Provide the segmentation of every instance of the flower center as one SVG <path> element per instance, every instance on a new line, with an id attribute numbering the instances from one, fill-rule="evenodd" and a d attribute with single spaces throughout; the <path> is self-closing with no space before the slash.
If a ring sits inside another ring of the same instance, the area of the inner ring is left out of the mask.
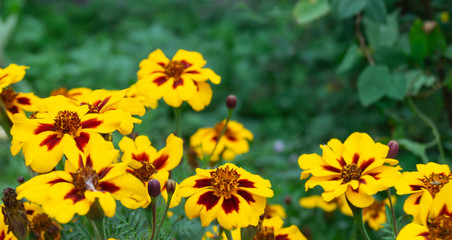
<path id="1" fill-rule="evenodd" d="M 179 61 L 170 61 L 165 67 L 165 72 L 166 74 L 169 78 L 172 77 L 178 80 L 180 76 L 181 76 L 185 69 L 189 67 L 189 65 L 183 62 Z"/>
<path id="2" fill-rule="evenodd" d="M 44 213 L 40 213 L 33 217 L 33 218 L 31 223 L 33 231 L 37 232 L 38 233 L 45 232 L 52 226 L 52 222 L 48 215 Z"/>
<path id="3" fill-rule="evenodd" d="M 224 123 L 222 122 L 220 122 L 216 124 L 214 129 L 217 134 L 216 135 L 213 139 L 214 141 L 218 141 L 218 139 L 222 132 L 224 127 Z M 237 138 L 234 135 L 234 133 L 228 126 L 224 132 L 223 137 L 225 137 L 230 140 L 233 141 Z"/>
<path id="4" fill-rule="evenodd" d="M 426 189 L 430 192 L 433 197 L 435 197 L 436 193 L 438 193 L 443 186 L 449 182 L 449 179 L 451 175 L 446 175 L 443 173 L 437 174 L 433 173 L 428 177 L 426 177 L 422 180 L 424 184 Z"/>
<path id="5" fill-rule="evenodd" d="M 277 239 L 275 237 L 274 229 L 273 227 L 269 227 L 263 226 L 260 228 L 259 229 L 254 238 L 254 240 L 273 240 Z"/>
<path id="6" fill-rule="evenodd" d="M 10 87 L 6 88 L 8 89 L 2 89 L 4 90 L 0 94 L 6 109 L 9 109 L 13 107 L 13 102 L 17 96 L 18 94 Z"/>
<path id="7" fill-rule="evenodd" d="M 73 183 L 77 192 L 78 196 L 84 196 L 85 191 L 88 190 L 94 191 L 98 190 L 98 185 L 99 177 L 97 173 L 90 167 L 84 167 L 77 169 L 76 173 L 71 173 L 73 179 Z"/>
<path id="8" fill-rule="evenodd" d="M 54 120 L 54 125 L 56 130 L 59 134 L 59 137 L 61 137 L 65 134 L 69 134 L 73 136 L 76 136 L 77 132 L 81 126 L 81 121 L 77 113 L 75 112 L 65 110 L 63 111 L 59 111 L 58 114 Z"/>
<path id="9" fill-rule="evenodd" d="M 142 166 L 140 168 L 136 169 L 134 169 L 133 175 L 139 179 L 143 182 L 147 182 L 152 178 L 153 174 L 157 172 L 157 171 L 154 165 L 151 163 L 145 161 L 141 161 Z"/>
<path id="10" fill-rule="evenodd" d="M 429 229 L 430 235 L 430 239 L 435 240 L 452 240 L 452 218 L 449 216 L 445 214 L 441 214 L 431 221 L 428 222 L 427 225 Z"/>
<path id="11" fill-rule="evenodd" d="M 346 183 L 351 181 L 352 180 L 357 180 L 360 178 L 362 171 L 357 165 L 352 163 L 352 164 L 345 165 L 341 171 L 341 177 L 343 178 L 343 182 Z"/>
<path id="12" fill-rule="evenodd" d="M 231 197 L 231 193 L 237 188 L 239 175 L 235 169 L 229 169 L 229 166 L 226 166 L 226 168 L 218 168 L 214 171 L 216 172 L 211 172 L 211 183 L 215 191 L 214 194 L 215 195 L 219 197 L 222 196 L 228 199 Z"/>

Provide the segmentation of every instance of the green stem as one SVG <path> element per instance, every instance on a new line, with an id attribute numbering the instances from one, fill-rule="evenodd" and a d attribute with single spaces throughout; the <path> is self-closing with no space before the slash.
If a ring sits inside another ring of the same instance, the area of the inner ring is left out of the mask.
<path id="1" fill-rule="evenodd" d="M 441 138 L 440 134 L 436 126 L 433 121 L 424 114 L 415 104 L 412 99 L 413 98 L 408 97 L 407 100 L 410 107 L 415 114 L 431 128 L 437 144 L 440 156 L 440 163 L 445 164 L 446 164 L 444 150 L 442 145 Z"/>
<path id="2" fill-rule="evenodd" d="M 168 197 L 165 210 L 159 225 L 156 231 L 155 237 L 156 236 L 158 236 L 158 234 L 162 226 L 162 225 L 166 218 L 168 210 L 169 210 L 169 208 L 173 194 L 168 194 Z M 152 238 L 150 239 L 152 240 Z"/>
<path id="3" fill-rule="evenodd" d="M 387 190 L 387 193 L 390 206 L 391 213 L 392 217 L 393 227 L 393 236 L 395 239 L 398 234 L 397 224 L 395 214 L 394 208 L 392 200 L 391 191 L 389 187 Z"/>
<path id="4" fill-rule="evenodd" d="M 227 238 L 227 240 L 233 240 L 232 235 L 230 230 L 226 229 L 223 228 L 223 230 Z"/>
<path id="5" fill-rule="evenodd" d="M 367 233 L 366 229 L 364 225 L 362 212 L 362 208 L 359 208 L 355 206 L 349 201 L 347 197 L 346 197 L 348 205 L 349 205 L 353 213 L 354 220 L 356 225 L 361 233 L 362 237 L 363 235 L 364 240 L 370 240 L 370 238 Z"/>
<path id="6" fill-rule="evenodd" d="M 100 240 L 105 240 L 105 238 L 103 229 L 103 225 L 102 220 L 90 220 L 91 223 L 95 234 L 97 239 Z M 98 230 L 101 229 L 102 229 L 102 231 Z"/>
<path id="7" fill-rule="evenodd" d="M 157 197 L 151 197 L 151 201 L 152 217 L 152 233 L 150 239 L 151 240 L 154 238 L 155 233 L 156 221 L 155 222 L 156 218 L 156 207 Z"/>

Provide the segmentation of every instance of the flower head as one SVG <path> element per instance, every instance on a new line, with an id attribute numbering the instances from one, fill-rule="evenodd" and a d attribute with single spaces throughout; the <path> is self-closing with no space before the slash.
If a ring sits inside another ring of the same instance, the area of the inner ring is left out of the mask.
<path id="1" fill-rule="evenodd" d="M 147 59 L 143 60 L 140 64 L 140 69 L 137 74 L 138 78 L 137 86 L 142 95 L 151 100 L 157 100 L 163 97 L 164 101 L 169 105 L 173 107 L 180 107 L 183 101 L 188 101 L 194 110 L 199 111 L 209 104 L 212 96 L 212 91 L 210 85 L 206 82 L 209 78 L 212 83 L 216 84 L 220 83 L 221 78 L 210 69 L 203 68 L 206 63 L 201 54 L 184 50 L 179 50 L 175 55 L 172 60 L 169 60 L 160 49 L 150 53 Z"/>
<path id="2" fill-rule="evenodd" d="M 266 204 L 266 199 L 273 196 L 273 191 L 270 189 L 271 185 L 269 181 L 247 172 L 231 163 L 229 163 L 212 170 L 196 169 L 197 175 L 185 179 L 180 185 L 178 192 L 181 197 L 188 197 L 185 206 L 185 212 L 189 219 L 194 219 L 200 215 L 202 226 L 208 226 L 212 220 L 217 219 L 221 226 L 228 230 L 238 227 L 245 227 L 251 225 L 257 225 L 259 218 L 264 212 Z"/>
<path id="3" fill-rule="evenodd" d="M 226 120 L 217 123 L 214 128 L 200 128 L 190 139 L 190 145 L 202 160 L 206 155 L 210 155 L 215 148 L 210 160 L 214 161 L 218 161 L 220 157 L 226 160 L 233 160 L 236 155 L 245 153 L 249 151 L 249 141 L 253 140 L 253 134 L 249 130 L 245 129 L 243 125 L 234 121 L 229 121 L 222 137 L 220 139 L 220 136 L 223 130 Z"/>
<path id="4" fill-rule="evenodd" d="M 61 95 L 70 99 L 80 102 L 80 100 L 86 97 L 86 95 L 87 95 L 92 92 L 92 90 L 88 88 L 83 87 L 79 88 L 74 88 L 70 90 L 67 90 L 67 89 L 63 87 L 64 88 L 59 88 L 52 91 L 50 95 L 51 96 L 56 96 Z"/>
<path id="5" fill-rule="evenodd" d="M 0 93 L 5 88 L 10 85 L 20 81 L 24 78 L 25 74 L 25 69 L 26 69 L 30 68 L 26 66 L 21 66 L 14 64 L 10 64 L 9 66 L 3 69 L 0 68 Z"/>
<path id="6" fill-rule="evenodd" d="M 298 160 L 300 167 L 303 171 L 301 175 L 302 179 L 312 175 L 305 185 L 306 189 L 312 188 L 319 185 L 325 190 L 322 196 L 325 201 L 330 201 L 339 196 L 345 194 L 349 201 L 356 207 L 363 208 L 370 206 L 374 201 L 373 194 L 385 190 L 389 187 L 393 186 L 400 173 L 400 167 L 392 167 L 383 164 L 388 163 L 393 163 L 397 160 L 386 158 L 389 148 L 381 143 L 376 143 L 365 133 L 352 133 L 343 144 L 337 139 L 330 140 L 327 145 L 322 145 L 323 154 L 320 156 L 316 154 L 302 154 Z"/>
<path id="7" fill-rule="evenodd" d="M 5 107 L 8 117 L 12 122 L 14 114 L 20 114 L 25 116 L 25 112 L 34 112 L 38 110 L 36 105 L 40 98 L 36 96 L 32 93 L 17 93 L 10 87 L 4 89 L 0 94 L 0 97 Z"/>
<path id="8" fill-rule="evenodd" d="M 60 232 L 62 228 L 60 225 L 50 218 L 47 214 L 43 212 L 42 208 L 38 205 L 30 202 L 25 202 L 24 205 L 27 215 L 27 217 L 30 223 L 31 231 L 35 236 L 38 240 L 51 239 L 61 239 L 61 235 Z"/>

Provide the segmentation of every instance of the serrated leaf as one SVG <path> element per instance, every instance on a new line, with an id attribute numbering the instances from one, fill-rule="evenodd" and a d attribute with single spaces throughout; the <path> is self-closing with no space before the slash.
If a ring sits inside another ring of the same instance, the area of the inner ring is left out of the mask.
<path id="1" fill-rule="evenodd" d="M 390 14 L 386 18 L 386 24 L 378 23 L 373 21 L 366 17 L 364 18 L 363 22 L 366 38 L 369 42 L 370 46 L 376 49 L 380 47 L 393 47 L 397 40 L 399 35 L 398 22 L 397 23 L 398 15 L 397 11 Z"/>
<path id="2" fill-rule="evenodd" d="M 400 101 L 404 99 L 408 90 L 408 82 L 404 75 L 402 74 L 393 74 L 392 77 L 391 81 L 391 85 L 388 90 L 387 95 L 390 98 Z"/>
<path id="3" fill-rule="evenodd" d="M 358 92 L 359 98 L 363 106 L 368 106 L 382 98 L 388 91 L 391 84 L 391 76 L 389 70 L 387 66 L 380 66 L 377 65 L 373 66 L 369 66 L 364 69 L 361 73 L 358 79 Z"/>
<path id="4" fill-rule="evenodd" d="M 342 60 L 336 70 L 337 73 L 344 73 L 348 71 L 361 59 L 363 55 L 360 49 L 356 44 L 352 44 L 347 50 Z"/>
<path id="5" fill-rule="evenodd" d="M 341 0 L 338 2 L 337 9 L 338 19 L 345 19 L 351 17 L 355 15 L 361 11 L 366 7 L 367 0 Z"/>
<path id="6" fill-rule="evenodd" d="M 325 15 L 329 13 L 331 8 L 328 2 L 328 0 L 300 0 L 296 5 L 293 10 L 293 15 L 295 19 L 298 24 L 306 24 L 318 19 Z"/>
<path id="7" fill-rule="evenodd" d="M 385 24 L 386 20 L 387 12 L 385 4 L 383 0 L 368 0 L 367 4 L 364 10 L 364 16 L 377 23 Z"/>
<path id="8" fill-rule="evenodd" d="M 401 146 L 405 147 L 408 151 L 421 158 L 424 163 L 429 162 L 429 160 L 426 154 L 426 145 L 412 141 L 408 139 L 400 139 L 398 141 Z"/>

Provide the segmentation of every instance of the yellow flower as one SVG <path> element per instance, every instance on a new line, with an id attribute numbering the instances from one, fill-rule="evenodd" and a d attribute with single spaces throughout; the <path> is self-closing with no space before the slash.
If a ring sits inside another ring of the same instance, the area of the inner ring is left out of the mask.
<path id="1" fill-rule="evenodd" d="M 140 91 L 138 91 L 138 88 L 136 83 L 134 84 L 133 84 L 128 88 L 126 93 L 126 97 L 131 98 L 137 99 L 142 105 L 148 108 L 152 108 L 153 109 L 157 108 L 158 104 L 158 100 L 152 98 L 150 99 L 145 96 L 147 95 L 142 95 Z"/>
<path id="2" fill-rule="evenodd" d="M 381 201 L 376 201 L 371 205 L 368 207 L 363 209 L 363 221 L 368 224 L 371 228 L 377 231 L 383 227 L 383 225 L 381 225 L 387 221 L 386 209 L 386 205 L 390 206 L 389 200 L 388 198 Z M 394 204 L 395 204 L 396 200 L 395 196 L 391 196 L 392 202 Z"/>
<path id="3" fill-rule="evenodd" d="M 257 175 L 252 174 L 230 163 L 224 165 L 212 170 L 196 169 L 197 175 L 185 179 L 180 185 L 178 192 L 183 197 L 189 197 L 186 202 L 185 207 L 186 216 L 190 219 L 200 216 L 202 226 L 208 226 L 215 218 L 223 228 L 230 230 L 237 227 L 245 227 L 249 225 L 257 225 L 259 218 L 264 212 L 267 198 L 272 197 L 273 193 L 270 182 Z"/>
<path id="4" fill-rule="evenodd" d="M 282 218 L 286 218 L 286 214 L 284 208 L 279 204 L 273 204 L 271 205 L 267 205 L 265 211 L 265 217 L 267 218 L 271 218 L 277 216 L 281 217 Z"/>
<path id="5" fill-rule="evenodd" d="M 87 95 L 92 92 L 92 90 L 88 88 L 82 87 L 80 88 L 76 88 L 69 90 L 68 90 L 65 88 L 59 88 L 52 91 L 50 95 L 52 96 L 56 96 L 61 95 L 73 100 L 80 102 L 80 100 L 86 97 L 86 95 Z"/>
<path id="6" fill-rule="evenodd" d="M 38 110 L 36 105 L 40 98 L 36 96 L 32 93 L 17 93 L 10 87 L 4 89 L 0 94 L 1 99 L 5 107 L 8 118 L 12 121 L 14 114 L 20 114 L 25 116 L 25 112 L 34 112 Z"/>
<path id="7" fill-rule="evenodd" d="M 370 136 L 365 133 L 352 133 L 343 144 L 337 139 L 330 140 L 327 145 L 321 145 L 322 151 L 322 156 L 315 154 L 305 154 L 301 155 L 298 161 L 302 170 L 301 179 L 305 178 L 312 174 L 311 178 L 305 183 L 306 190 L 319 185 L 325 190 L 322 196 L 325 201 L 330 201 L 339 196 L 345 194 L 348 200 L 356 207 L 363 208 L 370 206 L 374 201 L 373 194 L 385 190 L 389 187 L 393 186 L 400 174 L 400 167 L 393 167 L 384 165 L 386 162 L 394 164 L 395 160 L 386 158 L 389 148 L 381 143 L 375 143 Z"/>
<path id="8" fill-rule="evenodd" d="M 7 67 L 3 69 L 1 67 L 0 70 L 0 93 L 5 88 L 11 84 L 13 84 L 20 81 L 24 78 L 25 74 L 25 69 L 26 69 L 30 68 L 26 66 L 19 66 L 15 64 L 11 64 Z"/>
<path id="9" fill-rule="evenodd" d="M 411 194 L 406 200 L 404 204 L 404 211 L 408 214 L 412 215 L 415 219 L 419 218 L 420 209 L 427 207 L 419 204 L 422 202 L 428 206 L 430 203 L 429 199 L 434 198 L 444 185 L 448 183 L 452 176 L 449 166 L 444 164 L 442 165 L 431 162 L 426 164 L 417 164 L 417 172 L 404 172 L 395 187 L 398 195 Z M 427 194 L 429 197 L 423 200 Z"/>
<path id="10" fill-rule="evenodd" d="M 184 50 L 179 50 L 175 55 L 172 60 L 169 60 L 160 49 L 150 53 L 147 59 L 140 62 L 140 69 L 137 74 L 138 78 L 137 86 L 142 95 L 151 100 L 157 100 L 163 97 L 164 101 L 169 105 L 173 107 L 180 107 L 183 101 L 187 101 L 195 111 L 200 111 L 211 102 L 212 92 L 210 85 L 206 82 L 209 78 L 213 84 L 220 84 L 221 78 L 210 69 L 203 67 L 206 63 L 201 54 Z"/>
<path id="11" fill-rule="evenodd" d="M 64 153 L 66 155 L 76 152 L 84 151 L 85 147 L 90 144 L 101 144 L 105 141 L 99 133 L 109 133 L 114 131 L 119 127 L 122 114 L 117 111 L 109 111 L 103 114 L 93 113 L 88 113 L 88 106 L 79 106 L 74 102 L 62 96 L 55 96 L 41 100 L 37 106 L 39 111 L 33 119 L 29 119 L 22 115 L 18 114 L 14 115 L 13 124 L 11 131 L 13 138 L 11 149 L 12 154 L 15 155 L 22 149 L 25 157 L 25 164 L 38 173 L 42 173 L 51 171 L 61 159 Z"/>
<path id="12" fill-rule="evenodd" d="M 341 212 L 345 215 L 349 216 L 353 216 L 353 214 L 345 199 L 345 195 L 342 195 L 328 202 L 324 200 L 321 196 L 316 195 L 312 195 L 312 196 L 301 198 L 299 201 L 299 203 L 302 207 L 311 209 L 312 208 L 320 208 L 326 212 L 331 212 L 338 208 L 339 208 Z"/>
<path id="13" fill-rule="evenodd" d="M 165 190 L 162 193 L 166 199 L 167 194 L 165 186 L 169 176 L 169 171 L 176 167 L 180 163 L 183 153 L 183 141 L 182 139 L 171 134 L 167 139 L 166 143 L 166 147 L 157 152 L 155 148 L 151 146 L 151 143 L 147 137 L 142 135 L 138 136 L 133 140 L 127 137 L 123 137 L 119 144 L 120 149 L 123 153 L 122 160 L 129 167 L 127 171 L 137 177 L 141 181 L 143 186 L 147 189 L 147 186 L 150 179 L 157 179 L 160 183 L 161 190 Z M 180 197 L 175 193 L 170 205 L 173 207 L 179 203 Z M 142 207 L 146 207 L 150 204 L 151 200 L 150 196 L 148 194 L 147 197 L 142 204 Z"/>
<path id="14" fill-rule="evenodd" d="M 61 239 L 61 235 L 60 232 L 62 228 L 59 224 L 54 221 L 46 214 L 45 214 L 40 206 L 36 204 L 28 202 L 25 202 L 24 205 L 31 228 L 31 232 L 33 232 L 36 238 L 40 240 L 51 239 Z"/>
<path id="15" fill-rule="evenodd" d="M 139 207 L 141 202 L 146 198 L 146 190 L 139 180 L 131 174 L 127 173 L 127 163 L 113 163 L 118 155 L 118 151 L 116 150 L 98 146 L 90 146 L 86 150 L 86 154 L 82 153 L 67 156 L 65 167 L 65 171 L 55 171 L 37 176 L 17 187 L 18 199 L 26 198 L 30 201 L 41 205 L 45 213 L 56 220 L 61 223 L 66 223 L 70 221 L 76 213 L 80 215 L 86 215 L 95 201 L 97 199 L 106 216 L 111 217 L 115 215 L 116 205 L 115 199 L 120 201 L 127 208 L 135 209 Z"/>
<path id="16" fill-rule="evenodd" d="M 229 121 L 227 128 L 220 140 L 210 160 L 214 161 L 218 161 L 220 157 L 226 160 L 233 160 L 236 155 L 245 153 L 249 151 L 249 141 L 253 140 L 253 134 L 249 130 L 245 129 L 243 125 L 234 121 Z M 214 128 L 200 128 L 190 139 L 190 145 L 196 152 L 199 158 L 204 159 L 205 156 L 211 154 L 223 129 L 226 119 L 221 122 L 217 123 Z"/>
<path id="17" fill-rule="evenodd" d="M 420 200 L 425 201 L 428 197 L 431 204 L 427 205 L 421 203 L 422 208 L 420 215 L 420 222 L 414 222 L 407 225 L 402 229 L 397 237 L 397 240 L 423 240 L 427 239 L 432 240 L 452 240 L 452 201 L 451 203 L 452 195 L 452 184 L 448 183 L 438 192 L 433 200 L 432 200 L 430 195 L 427 195 Z"/>
<path id="18" fill-rule="evenodd" d="M 4 220 L 4 216 L 2 211 L 0 211 L 0 239 L 3 240 L 14 240 L 18 239 L 14 236 L 13 232 L 9 232 L 8 234 L 8 227 L 5 223 Z M 2 209 L 3 205 L 4 204 L 0 205 L 0 209 Z"/>

